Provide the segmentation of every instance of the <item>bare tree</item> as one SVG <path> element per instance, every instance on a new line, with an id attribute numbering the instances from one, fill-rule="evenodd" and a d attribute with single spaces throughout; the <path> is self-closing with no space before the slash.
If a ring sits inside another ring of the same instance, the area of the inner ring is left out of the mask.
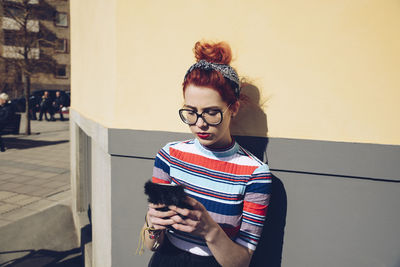
<path id="1" fill-rule="evenodd" d="M 40 20 L 53 20 L 55 15 L 55 9 L 43 0 L 0 0 L 1 7 L 3 12 L 3 36 L 4 42 L 2 54 L 0 57 L 5 67 L 11 69 L 21 77 L 24 83 L 24 89 L 26 113 L 26 130 L 25 134 L 31 134 L 31 129 L 29 113 L 29 98 L 31 91 L 31 76 L 37 73 L 54 73 L 56 68 L 57 62 L 53 57 L 57 39 L 56 34 L 51 31 L 42 24 Z"/>

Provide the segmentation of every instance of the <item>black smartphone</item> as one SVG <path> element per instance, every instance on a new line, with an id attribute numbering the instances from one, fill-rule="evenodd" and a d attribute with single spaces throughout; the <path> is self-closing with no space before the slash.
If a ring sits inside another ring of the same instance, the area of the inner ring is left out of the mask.
<path id="1" fill-rule="evenodd" d="M 169 205 L 174 205 L 178 207 L 183 208 L 192 209 L 192 206 L 187 203 L 186 200 L 187 195 L 184 190 L 184 185 L 169 184 L 165 184 L 155 183 L 149 181 L 145 183 L 144 190 L 145 193 L 148 197 L 148 202 L 155 204 L 163 204 L 167 207 L 157 209 L 163 211 L 167 211 Z"/>

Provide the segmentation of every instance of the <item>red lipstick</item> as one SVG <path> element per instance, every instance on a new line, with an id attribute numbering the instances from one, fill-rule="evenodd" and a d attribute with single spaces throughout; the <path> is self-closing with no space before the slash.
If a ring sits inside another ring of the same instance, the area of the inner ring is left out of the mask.
<path id="1" fill-rule="evenodd" d="M 197 136 L 201 139 L 206 139 L 211 135 L 208 133 L 197 133 Z"/>

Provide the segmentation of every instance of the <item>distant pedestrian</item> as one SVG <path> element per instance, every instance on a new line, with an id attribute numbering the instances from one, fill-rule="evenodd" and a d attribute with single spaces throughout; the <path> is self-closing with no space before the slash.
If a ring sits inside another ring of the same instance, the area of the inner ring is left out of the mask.
<path id="1" fill-rule="evenodd" d="M 58 91 L 56 93 L 56 97 L 53 102 L 53 106 L 54 110 L 55 113 L 59 113 L 61 122 L 62 121 L 64 121 L 64 119 L 63 115 L 62 110 L 65 105 L 65 97 L 60 93 L 62 92 Z"/>
<path id="2" fill-rule="evenodd" d="M 31 120 L 37 120 L 37 116 L 36 114 L 40 109 L 39 102 L 37 98 L 33 95 L 29 97 L 29 116 Z"/>
<path id="3" fill-rule="evenodd" d="M 0 151 L 3 152 L 5 151 L 5 147 L 4 142 L 1 135 L 2 135 L 3 130 L 7 125 L 12 117 L 14 112 L 12 106 L 9 102 L 9 98 L 7 94 L 5 93 L 1 93 L 0 96 Z"/>
<path id="4" fill-rule="evenodd" d="M 39 121 L 42 121 L 43 113 L 47 121 L 52 120 L 50 121 L 55 121 L 54 116 L 53 108 L 52 105 L 52 101 L 49 95 L 48 91 L 45 91 L 42 97 L 40 104 L 40 108 Z M 50 116 L 50 119 L 48 119 L 47 114 L 48 112 Z"/>

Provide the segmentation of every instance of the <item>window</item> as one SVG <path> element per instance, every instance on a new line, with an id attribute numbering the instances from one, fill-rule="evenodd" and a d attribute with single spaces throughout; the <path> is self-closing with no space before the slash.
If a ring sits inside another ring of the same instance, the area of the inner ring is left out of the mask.
<path id="1" fill-rule="evenodd" d="M 58 52 L 63 53 L 67 53 L 67 39 L 57 39 L 56 42 L 55 47 L 55 51 Z"/>
<path id="2" fill-rule="evenodd" d="M 58 65 L 56 69 L 56 77 L 59 78 L 67 78 L 67 66 L 65 65 Z"/>
<path id="3" fill-rule="evenodd" d="M 60 12 L 56 12 L 55 19 L 55 25 L 57 26 L 64 27 L 68 27 L 68 17 L 67 13 Z"/>
<path id="4" fill-rule="evenodd" d="M 5 58 L 18 59 L 24 59 L 24 49 L 23 47 L 13 46 L 3 46 L 2 56 Z M 31 59 L 39 59 L 40 57 L 40 52 L 39 48 L 30 48 L 30 50 L 28 52 L 28 58 Z"/>
<path id="5" fill-rule="evenodd" d="M 6 17 L 17 18 L 23 18 L 24 13 L 22 8 L 19 8 L 11 6 L 7 6 L 4 10 L 4 15 L 8 16 Z"/>

